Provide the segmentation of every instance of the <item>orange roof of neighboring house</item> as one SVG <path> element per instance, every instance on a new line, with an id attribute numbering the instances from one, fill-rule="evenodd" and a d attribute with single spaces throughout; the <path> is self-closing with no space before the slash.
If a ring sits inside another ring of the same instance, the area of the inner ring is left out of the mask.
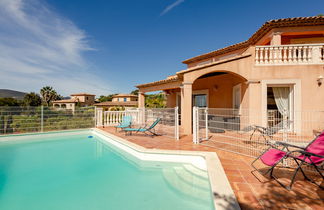
<path id="1" fill-rule="evenodd" d="M 169 76 L 165 79 L 153 82 L 142 84 L 136 85 L 137 88 L 143 87 L 154 86 L 152 85 L 166 84 L 164 83 L 179 81 L 179 79 L 178 75 L 171 75 L 173 76 Z"/>
<path id="2" fill-rule="evenodd" d="M 84 93 L 78 93 L 74 94 L 71 94 L 71 96 L 96 96 L 94 94 Z"/>
<path id="3" fill-rule="evenodd" d="M 138 105 L 138 101 L 132 101 L 122 102 L 118 102 L 106 101 L 108 102 L 104 102 L 93 104 L 96 106 L 136 106 Z"/>
<path id="4" fill-rule="evenodd" d="M 256 43 L 258 41 L 271 30 L 275 28 L 290 27 L 305 26 L 309 26 L 324 25 L 324 16 L 314 16 L 310 17 L 304 17 L 288 18 L 272 20 L 265 22 L 248 40 L 232 45 L 204 54 L 188 59 L 182 62 L 185 64 L 188 64 L 192 62 L 198 61 L 226 53 L 245 48 Z"/>
<path id="5" fill-rule="evenodd" d="M 135 98 L 139 97 L 137 95 L 129 94 L 116 94 L 118 95 L 114 95 L 113 98 L 124 97 L 137 97 Z"/>
<path id="6" fill-rule="evenodd" d="M 79 101 L 80 100 L 76 98 L 72 98 L 70 99 L 65 99 L 61 100 L 53 101 L 53 103 L 75 103 Z"/>

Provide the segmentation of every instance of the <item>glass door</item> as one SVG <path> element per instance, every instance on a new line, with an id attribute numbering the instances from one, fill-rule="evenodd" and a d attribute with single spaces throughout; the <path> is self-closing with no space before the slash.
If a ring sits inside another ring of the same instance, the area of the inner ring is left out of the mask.
<path id="1" fill-rule="evenodd" d="M 285 122 L 291 121 L 293 116 L 293 87 L 286 85 L 288 86 L 277 86 L 273 85 L 275 86 L 268 86 L 267 91 L 267 110 L 268 122 L 268 126 L 273 127 L 273 126 L 282 124 L 285 119 L 287 121 Z M 288 129 L 292 126 L 288 124 Z"/>
<path id="2" fill-rule="evenodd" d="M 193 106 L 200 107 L 207 107 L 207 95 L 205 94 L 196 94 L 198 95 L 193 95 Z"/>

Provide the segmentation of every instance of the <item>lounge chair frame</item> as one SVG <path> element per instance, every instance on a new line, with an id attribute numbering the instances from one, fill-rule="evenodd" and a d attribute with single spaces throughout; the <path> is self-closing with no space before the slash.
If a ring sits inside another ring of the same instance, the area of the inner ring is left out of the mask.
<path id="1" fill-rule="evenodd" d="M 131 136 L 133 131 L 134 132 L 136 133 L 141 132 L 147 136 L 152 136 L 150 137 L 159 136 L 161 135 L 159 133 L 158 135 L 155 131 L 155 127 L 161 120 L 161 118 L 157 118 L 148 128 L 148 125 L 145 125 L 142 127 L 137 128 L 132 130 L 124 129 L 125 133 L 126 136 L 128 131 L 129 136 L 130 134 Z"/>
<path id="2" fill-rule="evenodd" d="M 303 165 L 308 165 L 313 166 L 318 173 L 319 173 L 323 180 L 324 180 L 324 176 L 321 172 L 320 170 L 320 166 L 315 164 L 310 157 L 314 156 L 317 157 L 324 158 L 324 156 L 322 156 L 312 153 L 304 151 L 307 149 L 308 145 L 309 146 L 320 136 L 318 135 L 305 147 L 301 147 L 296 145 L 289 144 L 285 142 L 276 141 L 275 145 L 271 145 L 260 155 L 251 163 L 251 166 L 257 171 L 261 174 L 265 175 L 269 173 L 270 177 L 275 179 L 278 183 L 286 189 L 291 190 L 297 174 L 299 170 L 301 171 L 305 179 L 315 184 L 322 189 L 324 189 L 324 187 L 317 183 L 313 180 L 308 177 L 305 172 L 302 168 Z M 287 158 L 292 158 L 295 162 L 297 164 L 297 168 L 296 168 L 292 177 L 289 185 L 287 186 L 280 182 L 278 178 L 273 174 L 275 168 L 279 163 L 283 163 L 283 160 Z M 264 172 L 260 171 L 259 169 L 255 167 L 254 163 L 258 160 L 267 152 L 271 149 L 272 148 L 285 152 L 286 154 L 274 164 L 266 171 Z M 299 153 L 303 155 L 305 156 L 302 160 L 293 155 L 295 153 Z M 294 150 L 290 151 L 289 148 L 290 147 L 297 149 L 298 150 Z M 306 162 L 306 159 L 310 160 L 310 163 Z M 278 146 L 282 146 L 281 150 L 280 148 L 279 150 Z M 324 165 L 324 160 L 323 162 L 323 163 L 319 165 Z"/>
<path id="3" fill-rule="evenodd" d="M 273 141 L 273 135 L 277 133 L 284 128 L 284 126 L 283 128 L 285 122 L 287 123 L 287 127 L 289 127 L 292 122 L 291 120 L 285 120 L 281 122 L 272 127 L 266 127 L 255 125 L 252 126 L 254 129 L 251 135 L 250 136 L 250 141 L 252 141 L 252 137 L 253 137 L 256 131 L 258 131 L 264 139 L 267 145 L 271 145 L 271 143 L 270 141 Z M 269 141 L 267 138 L 267 137 L 271 140 Z"/>
<path id="4" fill-rule="evenodd" d="M 115 126 L 115 132 L 117 132 L 118 128 L 121 128 L 122 131 L 124 128 L 128 128 L 131 127 L 132 121 L 132 116 L 124 116 L 122 120 L 119 124 L 120 125 Z M 125 118 L 129 118 L 130 119 L 126 121 L 130 121 L 128 123 L 128 125 L 123 125 L 124 122 L 125 124 Z"/>

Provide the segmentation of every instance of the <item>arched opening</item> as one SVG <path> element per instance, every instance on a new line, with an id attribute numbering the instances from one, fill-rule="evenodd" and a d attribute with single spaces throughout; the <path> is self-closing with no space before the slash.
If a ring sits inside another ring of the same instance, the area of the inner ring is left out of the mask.
<path id="1" fill-rule="evenodd" d="M 208 124 L 208 128 L 210 133 L 222 133 L 226 130 L 240 130 L 242 122 L 240 115 L 242 110 L 242 105 L 244 108 L 244 101 L 248 101 L 245 99 L 245 95 L 247 88 L 246 82 L 247 80 L 241 76 L 231 72 L 219 71 L 217 72 L 211 72 L 200 76 L 193 82 L 192 87 L 192 105 L 196 107 L 208 107 L 208 119 L 202 118 L 199 115 L 199 120 L 207 120 Z"/>
<path id="2" fill-rule="evenodd" d="M 66 108 L 66 104 L 62 104 L 61 107 L 62 108 L 66 109 L 64 108 Z"/>
<path id="3" fill-rule="evenodd" d="M 243 101 L 247 86 L 245 83 L 247 80 L 241 76 L 234 73 L 223 71 L 219 71 L 215 72 L 212 72 L 202 75 L 195 80 L 192 85 L 192 91 L 193 99 L 192 97 L 193 106 L 201 107 L 218 108 L 222 108 L 239 109 Z"/>
<path id="4" fill-rule="evenodd" d="M 54 107 L 56 108 L 60 108 L 60 105 L 59 104 L 55 104 Z"/>
<path id="5" fill-rule="evenodd" d="M 192 79 L 193 82 L 183 82 L 183 86 L 181 88 L 181 96 L 177 100 L 177 104 L 181 104 L 181 113 L 192 113 L 192 107 L 208 107 L 208 110 L 215 111 L 215 116 L 223 115 L 223 111 L 227 112 L 231 112 L 237 116 L 241 108 L 245 98 L 245 94 L 247 87 L 245 78 L 235 73 L 226 71 L 212 71 L 199 74 L 197 72 L 193 72 Z M 189 114 L 190 115 L 181 115 L 181 124 L 184 128 L 184 132 L 190 134 L 192 131 L 192 124 L 193 116 Z M 228 118 L 222 120 L 226 120 L 230 119 Z"/>

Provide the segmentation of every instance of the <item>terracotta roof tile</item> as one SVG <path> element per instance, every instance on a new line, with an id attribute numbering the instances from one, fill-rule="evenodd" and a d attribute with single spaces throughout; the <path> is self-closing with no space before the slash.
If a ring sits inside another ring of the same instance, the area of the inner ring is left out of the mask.
<path id="1" fill-rule="evenodd" d="M 117 97 L 139 97 L 137 95 L 129 94 L 118 94 L 113 96 L 114 98 Z"/>
<path id="2" fill-rule="evenodd" d="M 136 85 L 137 88 L 144 87 L 152 86 L 155 85 L 164 84 L 170 82 L 180 81 L 178 76 L 177 75 L 173 75 L 166 78 L 166 79 L 153 82 L 149 83 L 142 84 Z"/>
<path id="3" fill-rule="evenodd" d="M 207 53 L 188 59 L 182 62 L 185 64 L 188 64 L 192 62 L 198 61 L 226 53 L 236 50 L 244 48 L 248 48 L 247 47 L 254 44 L 259 40 L 271 30 L 275 28 L 288 27 L 307 26 L 324 25 L 324 16 L 314 16 L 310 17 L 302 17 L 288 18 L 271 20 L 264 23 L 248 40 L 232 45 Z"/>
<path id="4" fill-rule="evenodd" d="M 94 94 L 84 93 L 74 93 L 76 94 L 71 94 L 71 96 L 96 96 Z"/>
<path id="5" fill-rule="evenodd" d="M 53 101 L 53 103 L 75 103 L 79 101 L 77 98 L 72 98 L 70 99 L 66 99 Z"/>
<path id="6" fill-rule="evenodd" d="M 96 106 L 136 106 L 138 105 L 138 101 L 132 101 L 122 102 L 118 102 L 106 101 L 108 102 L 104 102 L 93 104 Z"/>

